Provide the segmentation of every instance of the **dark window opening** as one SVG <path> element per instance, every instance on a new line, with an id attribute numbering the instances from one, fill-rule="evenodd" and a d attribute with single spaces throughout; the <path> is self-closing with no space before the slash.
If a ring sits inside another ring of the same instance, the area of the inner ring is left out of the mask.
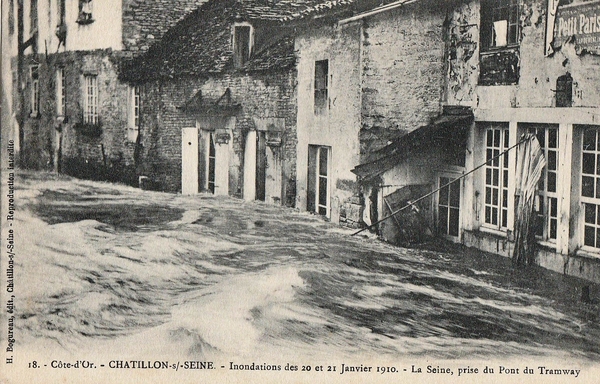
<path id="1" fill-rule="evenodd" d="M 314 113 L 318 115 L 324 113 L 328 108 L 328 60 L 315 61 L 314 93 Z"/>
<path id="2" fill-rule="evenodd" d="M 61 43 L 64 45 L 66 41 L 66 36 L 67 32 L 66 25 L 66 6 L 65 4 L 66 0 L 59 0 L 58 7 L 58 22 L 55 33 L 59 40 L 59 47 Z"/>
<path id="3" fill-rule="evenodd" d="M 9 34 L 13 36 L 15 28 L 15 8 L 14 1 L 16 0 L 10 0 L 9 7 L 8 19 L 9 29 Z"/>
<path id="4" fill-rule="evenodd" d="M 485 51 L 496 48 L 500 48 L 519 44 L 519 7 L 518 0 L 484 0 L 481 4 L 481 27 L 480 31 L 481 51 Z"/>
<path id="5" fill-rule="evenodd" d="M 58 5 L 58 15 L 59 25 L 61 25 L 65 23 L 66 13 L 66 0 L 59 0 Z"/>
<path id="6" fill-rule="evenodd" d="M 234 67 L 241 67 L 249 60 L 251 51 L 251 26 L 234 26 Z"/>
<path id="7" fill-rule="evenodd" d="M 94 21 L 93 16 L 93 0 L 79 0 L 79 15 L 76 23 L 83 24 L 89 24 Z"/>
<path id="8" fill-rule="evenodd" d="M 30 5 L 30 36 L 32 36 L 37 32 L 38 26 L 38 1 L 36 0 L 31 0 Z"/>
<path id="9" fill-rule="evenodd" d="M 572 107 L 572 91 L 573 79 L 570 73 L 566 73 L 566 74 L 557 78 L 556 85 L 556 107 Z"/>

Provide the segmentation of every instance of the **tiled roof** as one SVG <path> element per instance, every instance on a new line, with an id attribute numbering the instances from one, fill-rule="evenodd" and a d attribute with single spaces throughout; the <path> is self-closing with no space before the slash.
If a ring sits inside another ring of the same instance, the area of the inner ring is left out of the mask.
<path id="1" fill-rule="evenodd" d="M 418 128 L 405 135 L 398 138 L 388 145 L 373 153 L 375 159 L 357 166 L 351 171 L 365 181 L 373 179 L 396 166 L 411 156 L 417 153 L 422 152 L 425 147 L 434 148 L 442 152 L 446 152 L 448 148 L 461 147 L 466 139 L 466 133 L 468 128 L 474 119 L 472 112 L 468 109 L 460 108 L 454 111 L 446 112 L 433 121 L 431 124 Z"/>
<path id="2" fill-rule="evenodd" d="M 290 21 L 329 13 L 333 11 L 355 13 L 368 7 L 372 8 L 392 0 L 209 0 L 178 23 L 165 34 L 162 40 L 151 46 L 146 54 L 122 64 L 121 79 L 130 82 L 141 82 L 161 78 L 175 78 L 189 76 L 208 76 L 233 70 L 233 57 L 231 45 L 231 24 L 237 21 L 251 21 L 256 28 L 261 25 L 273 28 L 280 27 Z M 243 67 L 236 70 L 249 72 L 291 68 L 295 63 L 294 44 L 290 29 L 283 33 L 274 34 L 257 50 Z"/>

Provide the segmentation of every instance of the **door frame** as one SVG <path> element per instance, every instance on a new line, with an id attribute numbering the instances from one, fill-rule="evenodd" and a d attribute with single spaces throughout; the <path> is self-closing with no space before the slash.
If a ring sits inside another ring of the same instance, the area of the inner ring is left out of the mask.
<path id="1" fill-rule="evenodd" d="M 439 198 L 441 190 L 435 193 L 434 203 L 435 215 L 435 224 L 436 232 L 438 235 L 455 242 L 459 242 L 462 241 L 463 229 L 464 199 L 464 195 L 463 178 L 457 181 L 459 188 L 459 204 L 458 208 L 459 212 L 458 221 L 458 235 L 454 236 L 447 233 L 441 233 L 438 231 L 439 227 L 440 214 L 439 210 L 440 206 Z M 440 178 L 447 178 L 451 181 L 456 179 L 463 175 L 461 171 L 445 170 L 436 173 L 436 178 L 435 182 L 436 188 L 440 188 L 442 186 Z M 449 220 L 448 216 L 447 220 Z"/>

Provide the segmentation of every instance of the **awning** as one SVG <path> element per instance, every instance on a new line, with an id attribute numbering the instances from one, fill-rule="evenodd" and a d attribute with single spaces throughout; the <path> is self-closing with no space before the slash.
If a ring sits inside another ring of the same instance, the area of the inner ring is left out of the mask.
<path id="1" fill-rule="evenodd" d="M 223 95 L 217 99 L 205 97 L 203 96 L 201 91 L 199 91 L 189 100 L 183 105 L 177 108 L 183 111 L 200 115 L 211 116 L 235 116 L 241 109 L 241 105 L 232 101 L 231 92 L 229 88 L 227 88 Z"/>
<path id="2" fill-rule="evenodd" d="M 430 124 L 414 130 L 407 134 L 402 136 L 386 146 L 371 154 L 376 159 L 369 162 L 358 165 L 351 171 L 364 180 L 368 180 L 380 175 L 389 170 L 411 156 L 421 152 L 426 148 L 436 148 L 442 151 L 452 150 L 461 145 L 463 150 L 466 142 L 466 135 L 474 119 L 472 111 L 463 109 L 446 111 Z"/>

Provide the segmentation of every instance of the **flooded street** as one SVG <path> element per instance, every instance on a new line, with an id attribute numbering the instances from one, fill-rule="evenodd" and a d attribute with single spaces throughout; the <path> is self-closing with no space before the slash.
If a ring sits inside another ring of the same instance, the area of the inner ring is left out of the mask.
<path id="1" fill-rule="evenodd" d="M 36 173 L 20 173 L 17 194 L 19 205 L 15 230 L 19 255 L 15 289 L 18 293 L 17 335 L 20 350 L 50 350 L 73 356 L 109 353 L 113 356 L 165 356 L 197 360 L 220 358 L 270 358 L 350 359 L 366 356 L 388 359 L 424 358 L 431 359 L 517 359 L 527 356 L 594 362 L 600 361 L 599 304 L 580 303 L 581 287 L 586 283 L 537 268 L 514 269 L 508 259 L 448 244 L 431 244 L 418 250 L 394 247 L 371 237 L 350 237 L 351 233 L 310 214 L 254 202 L 204 195 L 190 197 Z"/>

